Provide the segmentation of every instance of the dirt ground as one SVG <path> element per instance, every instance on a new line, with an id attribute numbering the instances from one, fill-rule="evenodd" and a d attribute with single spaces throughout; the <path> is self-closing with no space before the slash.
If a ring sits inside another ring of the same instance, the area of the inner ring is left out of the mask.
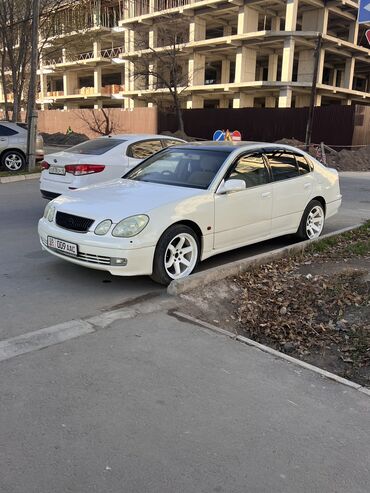
<path id="1" fill-rule="evenodd" d="M 310 250 L 296 256 L 281 259 L 267 264 L 236 277 L 226 279 L 201 289 L 182 295 L 183 303 L 182 309 L 191 315 L 269 346 L 366 386 L 370 386 L 370 301 L 369 294 L 370 272 L 370 223 L 359 230 L 313 244 Z"/>

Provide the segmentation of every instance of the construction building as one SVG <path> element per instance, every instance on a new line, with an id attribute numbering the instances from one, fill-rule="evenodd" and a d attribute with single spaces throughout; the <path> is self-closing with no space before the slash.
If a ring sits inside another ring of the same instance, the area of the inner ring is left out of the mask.
<path id="1" fill-rule="evenodd" d="M 181 90 L 181 104 L 186 108 L 301 107 L 309 106 L 315 62 L 317 57 L 317 82 L 316 105 L 341 104 L 370 104 L 370 50 L 363 33 L 369 26 L 357 24 L 358 2 L 351 0 L 206 0 L 192 2 L 187 0 L 92 0 L 71 13 L 68 9 L 61 9 L 52 26 L 53 31 L 43 49 L 39 70 L 40 84 L 38 103 L 42 109 L 62 109 L 116 107 L 131 108 L 155 104 L 158 93 L 170 102 L 168 89 L 159 87 L 151 77 L 135 77 L 135 68 L 143 57 L 150 57 L 153 51 L 166 53 L 166 46 L 157 31 L 175 23 L 181 27 L 178 40 L 177 53 L 178 62 L 188 81 Z M 142 46 L 142 38 L 146 36 L 147 46 Z M 158 64 L 158 58 L 153 57 L 153 64 Z M 318 43 L 319 33 L 323 39 Z"/>

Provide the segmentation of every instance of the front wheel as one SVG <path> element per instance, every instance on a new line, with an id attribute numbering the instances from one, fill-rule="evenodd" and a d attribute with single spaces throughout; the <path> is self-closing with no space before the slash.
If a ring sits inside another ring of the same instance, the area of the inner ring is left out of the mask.
<path id="1" fill-rule="evenodd" d="M 155 252 L 153 266 L 153 273 L 151 278 L 156 282 L 167 286 L 172 280 L 180 279 L 188 276 L 192 273 L 198 262 L 200 249 L 198 237 L 190 227 L 181 224 L 172 226 L 165 231 L 159 240 Z"/>
<path id="2" fill-rule="evenodd" d="M 25 167 L 25 159 L 24 155 L 20 152 L 15 150 L 11 150 L 4 153 L 1 160 L 2 164 L 6 171 L 14 172 L 18 172 L 19 171 Z"/>
<path id="3" fill-rule="evenodd" d="M 300 226 L 297 233 L 298 237 L 303 240 L 314 239 L 320 236 L 324 227 L 325 217 L 324 209 L 321 203 L 317 200 L 312 200 L 307 206 L 302 217 L 301 221 Z"/>

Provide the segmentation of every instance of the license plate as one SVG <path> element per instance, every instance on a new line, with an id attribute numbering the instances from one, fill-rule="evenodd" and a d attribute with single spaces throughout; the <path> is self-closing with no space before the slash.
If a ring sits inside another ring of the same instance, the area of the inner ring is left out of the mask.
<path id="1" fill-rule="evenodd" d="M 76 244 L 68 242 L 52 237 L 48 236 L 47 241 L 48 247 L 52 248 L 56 250 L 77 256 L 78 252 L 78 248 Z"/>
<path id="2" fill-rule="evenodd" d="M 50 166 L 49 169 L 49 174 L 64 175 L 66 174 L 65 168 L 64 167 L 56 166 Z"/>

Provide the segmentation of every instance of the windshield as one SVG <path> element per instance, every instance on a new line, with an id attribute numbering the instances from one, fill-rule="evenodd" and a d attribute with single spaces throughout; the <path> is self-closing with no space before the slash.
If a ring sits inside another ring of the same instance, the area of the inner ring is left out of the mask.
<path id="1" fill-rule="evenodd" d="M 97 138 L 99 139 L 90 140 L 69 148 L 65 152 L 69 153 L 73 153 L 89 155 L 101 155 L 107 152 L 126 141 L 122 139 L 106 138 Z"/>
<path id="2" fill-rule="evenodd" d="M 204 189 L 208 188 L 230 152 L 226 151 L 203 149 L 168 149 L 156 155 L 151 157 L 123 177 L 127 179 L 185 187 Z"/>

